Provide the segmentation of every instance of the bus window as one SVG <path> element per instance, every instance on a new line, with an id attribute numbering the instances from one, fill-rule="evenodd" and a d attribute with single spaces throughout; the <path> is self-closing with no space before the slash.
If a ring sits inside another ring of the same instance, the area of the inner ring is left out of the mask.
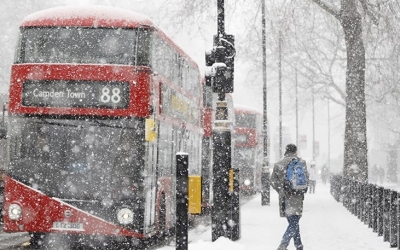
<path id="1" fill-rule="evenodd" d="M 3 109 L 2 116 L 0 122 L 0 139 L 6 139 L 7 137 L 7 119 L 6 115 L 7 109 L 7 103 L 4 103 L 3 105 Z"/>
<path id="2" fill-rule="evenodd" d="M 135 62 L 134 58 L 136 42 L 136 34 L 137 30 L 133 29 L 95 28 L 69 27 L 43 27 L 39 28 L 24 28 L 21 30 L 22 34 L 21 48 L 18 52 L 17 59 L 18 63 L 76 63 L 99 64 L 114 64 L 133 65 Z M 144 58 L 145 50 L 139 55 Z"/>
<path id="3" fill-rule="evenodd" d="M 0 122 L 0 139 L 6 139 L 7 137 L 7 126 L 5 121 L 3 120 L 1 121 Z"/>

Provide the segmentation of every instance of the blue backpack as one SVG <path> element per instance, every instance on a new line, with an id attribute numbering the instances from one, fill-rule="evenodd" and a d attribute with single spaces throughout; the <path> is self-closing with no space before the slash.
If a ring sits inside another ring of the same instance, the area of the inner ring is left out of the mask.
<path id="1" fill-rule="evenodd" d="M 307 185 L 307 179 L 305 167 L 303 163 L 303 162 L 299 160 L 301 159 L 293 158 L 291 162 L 288 164 L 286 173 L 286 177 L 285 182 L 286 182 L 288 187 L 290 187 L 291 191 L 306 191 L 308 186 Z"/>

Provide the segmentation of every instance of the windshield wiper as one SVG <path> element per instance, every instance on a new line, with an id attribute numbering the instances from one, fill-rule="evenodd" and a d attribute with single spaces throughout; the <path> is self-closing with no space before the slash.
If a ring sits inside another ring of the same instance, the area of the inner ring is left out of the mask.
<path id="1" fill-rule="evenodd" d="M 104 127 L 117 128 L 122 128 L 122 126 L 111 125 L 101 122 L 97 120 L 93 120 L 96 124 L 97 125 L 100 127 Z"/>
<path id="2" fill-rule="evenodd" d="M 107 127 L 112 128 L 125 129 L 129 129 L 133 130 L 136 128 L 133 128 L 125 126 L 114 124 L 112 124 L 112 125 L 101 122 L 97 120 L 92 120 L 100 127 Z"/>
<path id="3" fill-rule="evenodd" d="M 53 125 L 62 126 L 69 127 L 78 127 L 81 125 L 70 124 L 58 122 L 49 121 L 44 118 L 40 117 L 36 117 L 41 121 L 43 121 L 41 122 L 46 124 Z M 40 124 L 40 122 L 35 122 L 38 123 Z"/>

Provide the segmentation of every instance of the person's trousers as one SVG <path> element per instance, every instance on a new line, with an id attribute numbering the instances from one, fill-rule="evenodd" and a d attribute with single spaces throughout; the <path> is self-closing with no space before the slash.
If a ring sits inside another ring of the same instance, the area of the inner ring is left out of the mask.
<path id="1" fill-rule="evenodd" d="M 315 190 L 316 182 L 317 181 L 313 180 L 308 181 L 310 182 L 309 190 L 311 190 L 308 192 L 312 193 L 315 193 Z"/>
<path id="2" fill-rule="evenodd" d="M 291 238 L 293 238 L 295 247 L 298 248 L 302 246 L 301 238 L 300 236 L 299 221 L 301 217 L 302 216 L 296 215 L 286 216 L 289 224 L 286 231 L 283 236 L 281 243 L 282 246 L 286 247 L 289 245 Z"/>

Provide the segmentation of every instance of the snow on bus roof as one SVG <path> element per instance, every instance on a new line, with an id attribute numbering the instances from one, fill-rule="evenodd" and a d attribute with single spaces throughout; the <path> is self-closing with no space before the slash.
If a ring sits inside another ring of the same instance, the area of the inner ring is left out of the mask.
<path id="1" fill-rule="evenodd" d="M 88 5 L 86 6 L 61 6 L 39 11 L 27 16 L 22 22 L 21 26 L 75 26 L 98 27 L 124 27 L 133 28 L 142 25 L 154 26 L 151 20 L 147 16 L 125 9 L 115 7 L 92 5 Z"/>
<path id="2" fill-rule="evenodd" d="M 198 69 L 198 65 L 191 58 L 151 21 L 151 19 L 144 15 L 136 12 L 116 7 L 103 6 L 97 5 L 80 5 L 78 6 L 63 6 L 47 9 L 33 13 L 24 18 L 20 27 L 31 27 L 44 26 L 48 27 L 55 26 L 65 26 L 100 27 L 110 27 L 133 28 L 138 27 L 143 25 L 155 28 L 164 39 L 173 46 Z"/>
<path id="3" fill-rule="evenodd" d="M 235 104 L 234 108 L 235 112 L 248 113 L 253 113 L 260 114 L 262 113 L 257 110 L 256 109 L 242 106 L 236 106 Z"/>

